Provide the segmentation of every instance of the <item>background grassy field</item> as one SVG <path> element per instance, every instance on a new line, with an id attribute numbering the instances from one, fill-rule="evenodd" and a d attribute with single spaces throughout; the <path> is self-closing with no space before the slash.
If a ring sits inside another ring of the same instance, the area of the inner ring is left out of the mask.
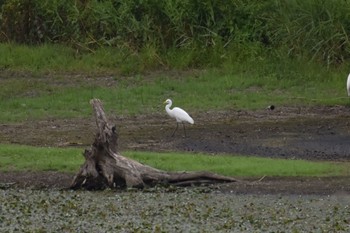
<path id="1" fill-rule="evenodd" d="M 176 104 L 194 112 L 203 112 L 208 110 L 249 109 L 261 109 L 271 104 L 279 106 L 344 105 L 349 104 L 345 86 L 347 74 L 344 67 L 327 68 L 317 62 L 308 62 L 303 59 L 291 59 L 279 60 L 273 57 L 267 57 L 243 61 L 238 64 L 224 64 L 220 67 L 204 69 L 178 70 L 162 70 L 125 76 L 120 74 L 117 68 L 99 69 L 98 66 L 115 59 L 112 54 L 103 50 L 97 54 L 89 54 L 78 59 L 74 58 L 69 48 L 55 45 L 45 45 L 37 47 L 32 47 L 9 44 L 0 44 L 0 67 L 6 67 L 6 60 L 14 61 L 10 68 L 5 69 L 0 80 L 0 107 L 2 111 L 0 118 L 1 122 L 14 122 L 26 119 L 37 119 L 51 117 L 65 118 L 74 117 L 86 117 L 90 115 L 90 108 L 88 103 L 91 98 L 99 98 L 103 100 L 108 110 L 117 112 L 121 115 L 150 114 L 161 111 L 163 101 L 168 98 L 172 98 Z M 103 80 L 109 79 L 108 84 Z M 85 59 L 92 60 L 85 63 Z"/>

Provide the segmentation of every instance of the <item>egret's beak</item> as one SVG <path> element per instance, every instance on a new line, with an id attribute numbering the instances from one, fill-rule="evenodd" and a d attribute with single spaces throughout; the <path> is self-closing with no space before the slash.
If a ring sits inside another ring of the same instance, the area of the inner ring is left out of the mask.
<path id="1" fill-rule="evenodd" d="M 163 104 L 166 104 L 166 101 L 164 101 Z"/>

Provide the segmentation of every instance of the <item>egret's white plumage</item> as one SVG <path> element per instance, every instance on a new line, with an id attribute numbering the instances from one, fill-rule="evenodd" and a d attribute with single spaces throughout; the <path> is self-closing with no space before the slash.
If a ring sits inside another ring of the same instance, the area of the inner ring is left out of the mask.
<path id="1" fill-rule="evenodd" d="M 347 91 L 349 97 L 350 95 L 350 75 L 349 73 L 347 80 Z"/>
<path id="2" fill-rule="evenodd" d="M 177 123 L 177 126 L 174 131 L 172 135 L 173 136 L 178 128 L 178 124 L 181 123 L 183 124 L 184 131 L 186 137 L 186 132 L 184 123 L 186 122 L 192 124 L 194 124 L 194 120 L 190 117 L 188 113 L 182 109 L 177 107 L 175 107 L 172 109 L 169 108 L 172 106 L 172 101 L 169 99 L 168 99 L 163 103 L 166 104 L 165 109 L 169 116 L 176 119 Z"/>

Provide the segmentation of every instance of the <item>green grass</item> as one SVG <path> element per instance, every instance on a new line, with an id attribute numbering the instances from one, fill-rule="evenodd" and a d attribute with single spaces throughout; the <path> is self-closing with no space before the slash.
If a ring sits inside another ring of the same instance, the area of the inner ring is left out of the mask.
<path id="1" fill-rule="evenodd" d="M 272 159 L 267 158 L 221 155 L 215 155 L 215 156 L 203 154 L 179 153 L 163 153 L 143 152 L 127 151 L 125 156 L 136 160 L 162 170 L 171 171 L 198 171 L 205 170 L 229 176 L 244 177 L 277 176 L 330 176 L 349 175 L 349 163 L 344 163 L 319 162 L 296 160 Z M 77 172 L 80 166 L 84 161 L 82 154 L 83 149 L 75 148 L 50 148 L 2 144 L 0 147 L 0 171 L 48 171 Z"/>
<path id="2" fill-rule="evenodd" d="M 12 145 L 0 144 L 0 170 L 5 171 L 52 171 L 73 172 L 77 170 L 84 160 L 82 154 L 83 150 L 74 148 L 59 148 L 41 147 L 37 147 L 18 145 Z"/>
<path id="3" fill-rule="evenodd" d="M 157 168 L 169 171 L 198 171 L 205 170 L 229 176 L 254 177 L 265 176 L 333 176 L 344 175 L 347 171 L 349 164 L 340 164 L 325 162 L 319 162 L 299 160 L 292 160 L 242 156 L 237 155 L 233 156 L 229 155 L 215 155 L 215 156 L 203 154 L 163 153 L 137 152 L 126 152 L 127 156 L 141 162 Z"/>
<path id="4" fill-rule="evenodd" d="M 57 45 L 46 45 L 35 47 L 7 44 L 0 44 L 0 67 L 5 67 L 6 72 L 2 72 L 0 80 L 0 122 L 17 122 L 29 119 L 33 120 L 49 118 L 74 118 L 91 116 L 91 108 L 88 103 L 91 98 L 99 98 L 104 102 L 107 113 L 116 113 L 120 115 L 150 114 L 164 111 L 162 103 L 168 98 L 173 98 L 174 105 L 183 107 L 193 115 L 212 110 L 227 110 L 262 109 L 271 104 L 278 106 L 339 105 L 349 105 L 345 84 L 347 74 L 346 68 L 329 69 L 316 63 L 306 62 L 302 59 L 279 59 L 272 57 L 247 58 L 238 63 L 233 55 L 224 62 L 220 67 L 203 70 L 193 70 L 185 72 L 156 72 L 149 74 L 136 74 L 129 76 L 121 76 L 116 68 L 121 61 L 117 51 L 102 49 L 98 50 L 94 53 L 86 54 L 76 57 L 73 50 Z M 108 85 L 103 81 L 106 76 L 111 78 L 112 84 Z M 134 61 L 128 60 L 124 64 L 133 66 Z M 89 77 L 95 81 L 86 81 L 85 77 Z M 80 75 L 73 76 L 78 70 Z"/>
<path id="5" fill-rule="evenodd" d="M 128 52 L 117 48 L 101 48 L 95 52 L 79 54 L 77 51 L 72 48 L 63 45 L 53 44 L 45 44 L 38 46 L 28 46 L 9 43 L 2 43 L 0 46 L 0 52 L 2 55 L 0 58 L 0 67 L 12 70 L 36 73 L 49 72 L 88 72 L 93 71 L 96 73 L 110 71 L 108 72 L 115 71 L 122 65 L 126 63 L 124 58 Z M 129 66 L 133 64 L 130 58 L 127 61 Z M 128 68 L 122 68 L 126 70 Z"/>
<path id="6" fill-rule="evenodd" d="M 234 54 L 237 61 L 244 56 L 247 50 L 258 55 L 260 48 L 252 47 L 251 44 L 259 44 L 271 50 L 287 50 L 280 58 L 287 56 L 307 56 L 309 60 L 317 60 L 330 67 L 347 61 L 350 55 L 349 26 L 349 13 L 350 5 L 348 1 L 340 0 L 329 1 L 321 0 L 281 0 L 250 1 L 234 0 L 224 2 L 208 0 L 197 1 L 189 0 L 177 0 L 170 3 L 163 1 L 124 1 L 116 3 L 112 0 L 90 0 L 81 4 L 62 1 L 54 1 L 40 0 L 18 5 L 18 0 L 0 1 L 0 23 L 2 27 L 0 41 L 17 42 L 28 44 L 37 44 L 48 43 L 63 44 L 73 47 L 72 52 L 76 57 L 87 51 L 98 53 L 94 49 L 106 46 L 114 48 L 111 53 L 119 62 L 113 60 L 101 61 L 109 66 L 122 66 L 124 71 L 129 72 L 162 66 L 168 67 L 185 68 L 200 66 L 216 66 Z M 55 54 L 42 63 L 34 59 L 37 68 L 44 64 L 55 67 L 51 62 Z M 80 60 L 94 67 L 98 64 L 83 56 Z M 61 66 L 69 67 L 71 59 L 61 60 Z M 28 21 L 28 15 L 35 15 L 39 20 Z M 183 56 L 175 55 L 180 50 L 184 51 Z M 29 53 L 21 56 L 18 60 L 30 56 Z M 13 60 L 8 60 L 7 64 L 12 64 Z M 61 50 L 56 53 L 61 56 Z"/>

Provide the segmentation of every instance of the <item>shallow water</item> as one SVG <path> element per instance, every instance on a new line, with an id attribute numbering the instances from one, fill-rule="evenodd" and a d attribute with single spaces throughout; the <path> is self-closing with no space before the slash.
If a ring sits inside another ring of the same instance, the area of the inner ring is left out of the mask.
<path id="1" fill-rule="evenodd" d="M 96 192 L 78 191 L 43 190 L 21 189 L 0 190 L 0 232 L 273 232 L 350 232 L 350 195 L 343 194 L 333 195 L 258 195 L 241 195 L 226 193 L 222 193 L 218 191 L 204 192 L 199 189 L 180 189 L 172 192 L 156 191 L 131 191 L 117 192 L 108 190 Z"/>

